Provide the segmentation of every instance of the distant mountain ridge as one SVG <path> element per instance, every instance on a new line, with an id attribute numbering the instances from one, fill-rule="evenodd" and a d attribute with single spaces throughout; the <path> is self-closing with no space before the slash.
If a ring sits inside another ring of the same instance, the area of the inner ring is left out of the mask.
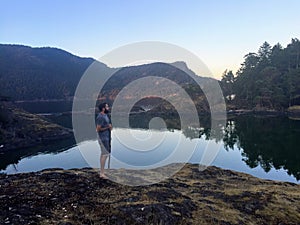
<path id="1" fill-rule="evenodd" d="M 0 44 L 0 81 L 1 95 L 10 97 L 14 100 L 56 99 L 63 99 L 73 96 L 79 81 L 86 69 L 96 60 L 92 58 L 84 58 L 76 56 L 66 51 L 56 48 L 46 47 L 36 48 L 20 45 L 16 45 Z M 176 67 L 180 68 L 179 73 L 186 72 L 191 76 L 200 78 L 186 66 L 185 62 L 176 62 L 170 65 L 176 66 L 170 69 L 172 70 Z M 141 68 L 145 68 L 151 71 L 158 71 L 155 67 L 162 64 L 156 63 L 143 65 Z M 120 68 L 123 70 L 137 72 L 137 66 L 133 66 L 131 67 Z M 132 74 L 130 76 L 139 77 L 141 74 Z M 107 69 L 111 69 L 102 63 L 98 62 Z M 180 76 L 175 79 L 181 80 Z M 162 76 L 169 76 L 166 74 L 162 74 Z"/>
<path id="2" fill-rule="evenodd" d="M 157 103 L 157 98 L 154 97 L 156 92 L 157 94 L 164 92 L 162 89 L 174 90 L 174 87 L 170 87 L 170 82 L 167 82 L 167 80 L 172 81 L 180 88 L 184 89 L 186 92 L 194 102 L 199 112 L 209 110 L 208 102 L 206 100 L 205 96 L 198 83 L 205 84 L 211 80 L 211 78 L 205 78 L 198 76 L 188 68 L 185 62 L 177 62 L 168 64 L 160 62 L 153 63 L 126 67 L 121 68 L 112 75 L 103 87 L 99 97 L 101 99 L 106 99 L 106 101 L 111 102 L 117 97 L 121 90 L 132 82 L 137 81 L 142 78 L 150 77 L 165 78 L 166 80 L 154 81 L 152 78 L 148 80 L 150 83 L 142 81 L 139 86 L 131 86 L 130 90 L 125 91 L 127 94 L 124 99 L 124 103 L 128 99 L 135 99 L 138 94 L 144 95 L 147 89 L 151 88 L 151 93 L 154 93 L 154 96 L 150 96 L 139 102 L 138 105 L 155 105 L 158 107 L 154 111 L 167 112 L 172 111 L 169 104 L 165 104 L 166 102 Z M 170 99 L 171 98 L 179 105 L 184 106 L 187 100 L 186 98 L 178 93 L 169 93 L 169 96 L 163 96 Z M 190 110 L 188 107 L 184 110 Z M 125 108 L 126 104 L 124 104 Z"/>
<path id="3" fill-rule="evenodd" d="M 60 49 L 47 47 L 39 48 L 32 48 L 27 46 L 17 45 L 8 45 L 0 44 L 0 83 L 1 95 L 7 96 L 15 100 L 55 99 L 67 98 L 73 95 L 77 85 L 82 75 L 89 65 L 95 61 L 93 58 L 82 58 Z"/>
<path id="4" fill-rule="evenodd" d="M 28 100 L 26 101 L 39 100 L 72 99 L 76 90 L 79 81 L 86 70 L 91 64 L 95 62 L 99 63 L 101 70 L 106 71 L 102 74 L 113 74 L 105 85 L 100 93 L 98 93 L 100 98 L 113 102 L 118 93 L 127 85 L 131 82 L 143 77 L 154 76 L 165 78 L 170 80 L 176 83 L 184 89 L 198 105 L 201 105 L 201 111 L 205 111 L 209 110 L 207 102 L 203 104 L 206 99 L 198 83 L 204 84 L 211 81 L 213 78 L 205 78 L 198 76 L 187 67 L 186 63 L 181 61 L 168 64 L 160 62 L 120 68 L 111 68 L 100 62 L 92 58 L 82 58 L 60 49 L 47 47 L 39 48 L 32 48 L 27 46 L 17 45 L 6 45 L 0 44 L 0 95 L 9 97 L 13 100 Z M 151 99 L 147 99 L 146 104 L 151 104 Z M 156 86 L 152 86 L 153 90 L 159 91 Z M 178 101 L 182 100 L 179 95 Z M 99 76 L 102 75 L 100 70 Z"/>

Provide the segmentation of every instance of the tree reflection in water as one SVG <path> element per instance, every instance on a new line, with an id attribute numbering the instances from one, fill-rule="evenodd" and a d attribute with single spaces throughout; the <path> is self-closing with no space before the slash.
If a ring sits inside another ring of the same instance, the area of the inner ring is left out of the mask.
<path id="1" fill-rule="evenodd" d="M 293 175 L 298 180 L 300 180 L 300 154 L 299 150 L 300 142 L 300 121 L 291 120 L 285 117 L 274 117 L 270 118 L 266 117 L 240 116 L 235 118 L 228 120 L 225 128 L 224 129 L 224 136 L 223 140 L 225 149 L 228 150 L 233 149 L 235 145 L 240 150 L 243 157 L 243 160 L 251 169 L 261 165 L 265 172 L 269 172 L 273 167 L 276 169 L 285 169 L 289 175 Z M 205 138 L 214 139 L 211 134 L 212 132 L 209 128 L 202 131 L 201 136 L 205 136 Z"/>

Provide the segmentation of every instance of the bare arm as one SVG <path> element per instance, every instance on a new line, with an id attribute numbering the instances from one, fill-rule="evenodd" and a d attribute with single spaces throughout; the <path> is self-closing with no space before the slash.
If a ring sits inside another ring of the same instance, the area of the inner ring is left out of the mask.
<path id="1" fill-rule="evenodd" d="M 99 125 L 96 126 L 96 132 L 104 131 L 109 129 L 112 130 L 112 125 L 110 124 L 109 123 L 108 127 L 102 127 Z"/>

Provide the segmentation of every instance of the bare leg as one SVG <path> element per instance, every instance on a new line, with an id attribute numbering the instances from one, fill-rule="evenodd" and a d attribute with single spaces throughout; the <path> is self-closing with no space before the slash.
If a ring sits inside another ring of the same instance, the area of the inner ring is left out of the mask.
<path id="1" fill-rule="evenodd" d="M 105 175 L 105 171 L 104 167 L 105 169 L 105 164 L 108 157 L 108 155 L 101 155 L 100 158 L 100 177 L 107 178 Z"/>

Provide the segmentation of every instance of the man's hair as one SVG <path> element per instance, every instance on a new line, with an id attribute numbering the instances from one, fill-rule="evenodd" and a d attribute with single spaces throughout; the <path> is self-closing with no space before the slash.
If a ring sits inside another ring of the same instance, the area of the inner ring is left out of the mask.
<path id="1" fill-rule="evenodd" d="M 103 107 L 104 109 L 108 103 L 104 102 L 102 103 L 98 106 L 99 111 L 102 111 Z"/>

